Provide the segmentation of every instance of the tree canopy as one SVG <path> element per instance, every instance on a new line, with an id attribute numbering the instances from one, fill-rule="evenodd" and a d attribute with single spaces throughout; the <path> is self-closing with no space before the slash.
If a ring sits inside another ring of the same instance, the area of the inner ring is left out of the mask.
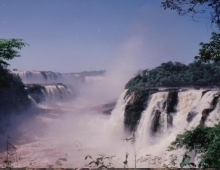
<path id="1" fill-rule="evenodd" d="M 176 139 L 171 144 L 170 149 L 173 150 L 180 148 L 184 148 L 189 152 L 193 150 L 195 150 L 197 154 L 200 154 L 201 158 L 200 162 L 199 162 L 198 166 L 202 168 L 219 168 L 220 166 L 220 154 L 219 150 L 220 146 L 220 122 L 213 127 L 208 127 L 204 125 L 200 125 L 193 130 L 191 130 L 187 131 L 182 134 L 177 135 Z"/>
<path id="2" fill-rule="evenodd" d="M 15 50 L 17 49 L 21 50 L 25 45 L 29 45 L 25 43 L 24 43 L 22 39 L 0 39 L 0 65 L 4 67 L 6 67 L 10 65 L 4 60 L 10 60 L 14 58 L 15 57 L 20 57 L 20 55 L 18 51 Z"/>
<path id="3" fill-rule="evenodd" d="M 163 63 L 159 66 L 153 69 L 147 69 L 140 72 L 127 83 L 125 87 L 127 89 L 137 88 L 158 87 L 193 87 L 198 86 L 202 87 L 213 86 L 220 86 L 220 81 L 219 83 L 220 75 L 220 69 L 215 68 L 220 63 L 203 63 L 199 61 L 196 61 L 187 65 L 177 62 L 174 63 L 170 61 L 171 62 Z"/>
<path id="4" fill-rule="evenodd" d="M 162 7 L 163 5 L 164 9 L 168 9 L 175 10 L 178 14 L 183 15 L 187 14 L 191 14 L 194 19 L 195 14 L 209 12 L 210 14 L 210 20 L 212 24 L 215 23 L 220 30 L 220 15 L 219 17 L 220 11 L 220 0 L 166 0 L 162 2 Z"/>
<path id="5" fill-rule="evenodd" d="M 0 39 L 0 74 L 0 91 L 3 88 L 9 87 L 9 83 L 5 80 L 7 79 L 6 76 L 4 69 L 6 69 L 10 64 L 7 62 L 5 61 L 13 59 L 15 57 L 20 57 L 20 55 L 18 51 L 15 49 L 21 50 L 25 45 L 29 45 L 25 43 L 24 43 L 22 39 Z"/>
<path id="6" fill-rule="evenodd" d="M 164 9 L 166 9 L 175 10 L 178 14 L 182 15 L 191 14 L 194 19 L 195 14 L 202 13 L 210 13 L 210 19 L 211 23 L 217 26 L 218 30 L 220 30 L 220 0 L 163 0 L 165 1 L 161 2 Z M 211 38 L 210 37 L 210 42 L 206 43 L 201 42 L 200 44 L 201 48 L 199 50 L 199 55 L 194 57 L 196 60 L 207 63 L 208 62 L 218 62 L 220 59 L 220 34 L 216 32 L 213 32 Z"/>
<path id="7" fill-rule="evenodd" d="M 201 42 L 200 44 L 201 48 L 199 50 L 199 55 L 194 57 L 197 60 L 199 60 L 206 63 L 209 62 L 216 62 L 220 61 L 220 34 L 213 32 L 211 37 L 210 39 L 211 41 L 207 43 L 203 43 Z"/>

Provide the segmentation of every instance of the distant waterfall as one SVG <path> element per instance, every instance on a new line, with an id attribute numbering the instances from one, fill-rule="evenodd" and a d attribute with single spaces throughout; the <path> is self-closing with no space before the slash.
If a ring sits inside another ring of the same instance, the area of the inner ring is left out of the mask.
<path id="1" fill-rule="evenodd" d="M 75 87 L 76 86 L 79 84 L 83 83 L 85 78 L 75 73 L 61 73 L 49 71 L 13 71 L 11 72 L 17 75 L 22 79 L 23 83 L 27 84 L 31 84 L 35 83 L 40 84 L 47 84 L 58 83 L 62 83 L 72 85 Z"/>
<path id="2" fill-rule="evenodd" d="M 72 91 L 63 85 L 44 85 L 45 89 L 46 89 L 45 92 L 48 100 L 49 99 L 51 101 L 57 100 L 61 100 L 70 98 L 71 93 Z"/>
<path id="3" fill-rule="evenodd" d="M 75 96 L 73 91 L 69 88 L 66 86 L 62 84 L 43 85 L 35 84 L 29 84 L 31 85 L 26 85 L 27 90 L 32 99 L 35 100 L 36 103 L 48 102 L 48 103 L 56 101 L 64 101 L 68 99 L 72 99 Z"/>

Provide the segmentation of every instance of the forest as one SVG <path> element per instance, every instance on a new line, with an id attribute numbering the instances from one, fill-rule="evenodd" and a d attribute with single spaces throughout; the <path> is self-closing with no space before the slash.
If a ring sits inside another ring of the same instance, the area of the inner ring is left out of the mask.
<path id="1" fill-rule="evenodd" d="M 219 80 L 220 78 L 220 70 L 218 67 L 218 63 L 203 63 L 200 61 L 195 61 L 187 65 L 184 64 L 179 62 L 172 62 L 170 61 L 166 63 L 163 63 L 159 66 L 155 68 L 151 69 L 142 70 L 125 85 L 125 89 L 138 88 L 161 87 L 218 87 L 220 84 Z"/>

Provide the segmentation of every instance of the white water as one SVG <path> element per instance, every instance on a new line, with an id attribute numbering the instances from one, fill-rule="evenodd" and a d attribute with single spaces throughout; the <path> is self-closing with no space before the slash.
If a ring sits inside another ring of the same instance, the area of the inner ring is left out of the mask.
<path id="1" fill-rule="evenodd" d="M 111 117 L 108 123 L 108 125 L 111 129 L 113 134 L 115 133 L 119 134 L 123 139 L 125 133 L 124 126 L 124 113 L 125 107 L 130 98 L 131 97 L 124 99 L 124 98 L 126 94 L 127 90 L 125 90 L 120 96 L 114 109 L 111 114 Z"/>
<path id="2" fill-rule="evenodd" d="M 72 90 L 65 87 L 66 86 L 60 85 L 44 85 L 45 89 L 46 89 L 45 94 L 46 98 L 50 101 L 54 101 L 58 100 L 69 99 L 74 95 Z"/>
<path id="3" fill-rule="evenodd" d="M 163 113 L 165 108 L 163 108 L 164 104 L 166 101 L 168 96 L 168 92 L 161 92 L 153 94 L 149 102 L 147 109 L 143 112 L 139 125 L 137 129 L 137 137 L 136 141 L 137 145 L 139 148 L 146 147 L 150 142 L 151 137 L 150 136 L 150 129 L 153 116 L 155 114 L 156 110 L 158 110 L 162 113 Z M 166 129 L 166 127 L 163 128 Z"/>
<path id="4" fill-rule="evenodd" d="M 153 95 L 146 110 L 142 113 L 142 117 L 140 122 L 138 126 L 136 144 L 137 148 L 142 148 L 140 149 L 144 152 L 139 155 L 143 156 L 147 153 L 152 155 L 161 157 L 165 160 L 168 160 L 170 155 L 173 154 L 177 155 L 177 162 L 180 162 L 185 152 L 183 149 L 171 152 L 167 152 L 166 150 L 170 143 L 175 140 L 177 134 L 184 132 L 185 130 L 189 130 L 199 125 L 202 115 L 202 111 L 205 109 L 213 109 L 210 103 L 217 92 L 218 91 L 210 91 L 206 93 L 202 97 L 202 90 L 190 90 L 185 92 L 179 92 L 178 96 L 179 102 L 178 100 L 177 111 L 173 117 L 173 128 L 167 129 L 166 113 L 165 113 L 163 108 L 161 107 L 164 103 L 167 97 L 167 92 L 159 92 Z M 161 110 L 161 124 L 163 121 L 162 127 L 162 131 L 158 132 L 156 136 L 150 136 L 150 129 L 152 121 L 152 114 L 154 114 L 155 109 Z M 219 121 L 220 116 L 219 107 L 219 103 L 214 110 L 207 119 L 211 120 L 206 122 L 207 125 L 212 126 Z M 188 113 L 193 111 L 198 114 L 193 118 L 191 122 L 187 122 L 187 117 Z M 146 163 L 139 166 L 142 167 L 146 167 Z M 195 155 L 191 154 L 192 162 Z M 156 166 L 162 166 L 158 165 Z"/>
<path id="5" fill-rule="evenodd" d="M 124 130 L 124 110 L 126 105 L 130 98 L 123 99 L 127 91 L 123 92 L 119 98 L 111 116 L 101 114 L 97 107 L 87 106 L 81 101 L 77 101 L 66 103 L 59 103 L 51 108 L 54 109 L 49 113 L 38 116 L 34 121 L 26 122 L 19 129 L 23 135 L 21 141 L 12 143 L 18 148 L 17 153 L 21 158 L 18 162 L 19 167 L 25 166 L 32 167 L 45 167 L 49 164 L 54 164 L 58 158 L 63 157 L 67 154 L 67 160 L 62 167 L 74 167 L 83 168 L 89 161 L 84 161 L 85 155 L 90 155 L 94 158 L 98 157 L 98 154 L 105 154 L 108 156 L 116 155 L 113 162 L 115 167 L 123 167 L 123 162 L 125 159 L 125 153 L 129 152 L 128 167 L 134 167 L 134 151 L 137 151 L 137 159 L 148 154 L 161 157 L 163 160 L 162 164 L 150 165 L 148 162 L 138 163 L 136 167 L 161 167 L 164 162 L 168 164 L 165 160 L 169 158 L 169 155 L 174 154 L 178 156 L 178 162 L 183 158 L 184 150 L 180 150 L 172 152 L 167 152 L 166 149 L 175 138 L 177 134 L 189 129 L 196 127 L 199 123 L 202 115 L 201 112 L 205 109 L 211 108 L 210 102 L 218 91 L 209 91 L 202 96 L 202 90 L 190 90 L 183 92 L 178 92 L 178 98 L 177 111 L 173 116 L 173 127 L 168 127 L 167 122 L 166 103 L 169 92 L 160 92 L 153 94 L 149 100 L 147 109 L 143 112 L 136 133 L 136 142 L 133 146 L 130 141 L 123 140 L 130 137 Z M 218 103 L 214 111 L 211 112 L 206 123 L 208 126 L 212 126 L 220 120 L 220 105 Z M 161 111 L 160 122 L 160 129 L 153 137 L 151 131 L 152 120 L 156 110 Z M 187 122 L 187 116 L 189 112 L 197 112 L 197 115 L 193 118 L 191 122 Z M 54 88 L 48 87 L 48 91 Z M 192 159 L 194 155 L 191 153 Z M 5 156 L 5 153 L 0 154 Z"/>
<path id="6" fill-rule="evenodd" d="M 18 141 L 13 141 L 13 134 L 10 140 L 10 142 L 17 147 L 17 153 L 20 158 L 18 162 L 18 167 L 47 167 L 47 165 L 54 165 L 57 159 L 63 157 L 67 154 L 67 160 L 62 167 L 67 167 L 82 168 L 92 160 L 85 160 L 85 155 L 90 155 L 95 158 L 100 154 L 106 154 L 107 156 L 120 155 L 114 161 L 114 166 L 123 167 L 122 159 L 126 152 L 126 146 L 128 144 L 121 135 L 123 133 L 117 134 L 112 133 L 123 127 L 123 119 L 121 119 L 120 128 L 118 126 L 110 128 L 112 120 L 114 123 L 114 115 L 110 120 L 110 115 L 103 115 L 99 110 L 99 106 L 85 106 L 82 100 L 75 100 L 74 102 L 62 103 L 58 103 L 47 108 L 53 109 L 49 113 L 41 114 L 34 119 L 36 120 L 30 120 L 22 124 L 18 129 L 21 134 L 21 139 Z M 116 107 L 113 112 L 115 115 L 123 113 L 125 105 L 124 98 L 125 91 L 118 100 Z M 17 167 L 17 163 L 14 161 L 13 166 Z M 5 152 L 0 155 L 1 156 L 6 156 Z M 10 159 L 14 159 L 13 155 Z"/>
<path id="7" fill-rule="evenodd" d="M 23 83 L 28 84 L 49 84 L 58 83 L 62 83 L 66 84 L 71 85 L 76 89 L 80 84 L 81 86 L 85 78 L 75 73 L 61 73 L 49 71 L 12 71 L 12 72 L 20 77 Z"/>

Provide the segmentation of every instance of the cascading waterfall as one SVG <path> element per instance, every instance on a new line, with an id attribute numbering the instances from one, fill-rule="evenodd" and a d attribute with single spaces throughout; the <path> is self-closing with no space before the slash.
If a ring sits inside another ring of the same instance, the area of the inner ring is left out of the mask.
<path id="1" fill-rule="evenodd" d="M 124 98 L 126 97 L 127 90 L 125 90 L 120 96 L 118 100 L 117 101 L 116 105 L 111 114 L 111 119 L 110 117 L 109 125 L 107 126 L 113 127 L 113 131 L 111 132 L 116 133 L 114 132 L 121 134 L 125 133 L 124 132 L 124 113 L 125 107 L 128 101 L 129 101 L 129 96 L 128 98 Z"/>
<path id="2" fill-rule="evenodd" d="M 21 78 L 23 83 L 28 84 L 48 84 L 61 83 L 71 85 L 75 88 L 77 87 L 84 82 L 85 77 L 75 73 L 61 73 L 49 71 L 19 71 L 15 70 L 11 72 L 17 75 Z"/>
<path id="3" fill-rule="evenodd" d="M 19 75 L 23 82 L 26 83 L 53 83 L 59 81 L 57 82 L 64 80 L 65 77 L 60 73 L 57 73 L 49 71 L 13 71 L 13 73 Z"/>
<path id="4" fill-rule="evenodd" d="M 179 133 L 183 131 L 189 125 L 187 121 L 188 112 L 192 114 L 192 118 L 191 116 L 192 120 L 193 118 L 198 112 L 196 112 L 196 107 L 197 109 L 200 99 L 201 101 L 202 91 L 200 90 L 188 90 L 190 91 L 180 92 L 178 94 L 178 99 L 177 112 L 174 117 L 173 120 L 173 127 L 172 131 L 177 131 L 177 133 Z"/>
<path id="5" fill-rule="evenodd" d="M 58 101 L 65 101 L 69 99 L 73 99 L 75 96 L 75 95 L 72 89 L 62 84 L 50 84 L 45 85 L 33 84 L 28 84 L 30 85 L 26 85 L 26 90 L 27 90 L 29 95 L 35 102 L 39 104 L 42 103 L 50 103 Z"/>
<path id="6" fill-rule="evenodd" d="M 220 121 L 220 103 L 219 101 L 216 105 L 215 109 L 210 113 L 208 118 L 205 123 L 207 124 L 205 125 L 212 127 Z M 216 92 L 215 96 L 217 94 Z"/>
<path id="7" fill-rule="evenodd" d="M 55 102 L 57 105 L 50 105 L 48 110 L 52 110 L 47 114 L 40 114 L 32 124 L 27 120 L 21 130 L 30 129 L 27 133 L 31 138 L 35 137 L 37 141 L 19 146 L 17 152 L 22 158 L 19 162 L 20 167 L 26 166 L 26 163 L 36 159 L 38 163 L 32 167 L 43 167 L 56 161 L 56 159 L 68 153 L 68 162 L 64 167 L 84 167 L 86 163 L 93 160 L 85 160 L 85 155 L 91 155 L 93 159 L 96 159 L 98 154 L 104 154 L 107 156 L 115 155 L 114 167 L 118 167 L 122 168 L 126 153 L 129 153 L 128 162 L 128 167 L 134 167 L 134 153 L 137 152 L 137 160 L 142 156 L 146 158 L 146 153 L 151 155 L 147 158 L 156 156 L 161 157 L 163 163 L 151 164 L 147 162 L 137 162 L 137 168 L 157 168 L 169 163 L 171 154 L 177 155 L 176 167 L 179 165 L 186 150 L 182 149 L 171 151 L 166 151 L 171 142 L 175 140 L 177 134 L 182 133 L 186 130 L 191 129 L 202 123 L 211 126 L 220 121 L 220 104 L 218 100 L 220 92 L 212 90 L 189 90 L 183 91 L 163 89 L 161 91 L 148 89 L 145 91 L 132 91 L 125 90 L 120 96 L 114 109 L 110 115 L 102 115 L 97 107 L 86 108 L 79 106 L 78 102 L 71 101 L 71 103 Z M 40 103 L 40 106 L 45 107 L 47 102 L 61 100 L 69 97 L 71 90 L 66 86 L 61 84 L 39 85 L 26 85 L 26 89 L 29 93 L 29 97 L 34 104 L 38 96 L 33 95 L 42 92 L 41 96 L 45 97 L 47 100 Z M 126 128 L 125 115 L 126 110 L 131 108 L 132 112 L 127 112 L 127 116 L 132 119 L 140 108 L 135 106 L 141 104 L 142 101 L 144 104 L 141 115 L 135 125 L 135 131 L 128 131 L 132 129 Z M 198 158 L 193 151 L 192 153 L 188 153 L 191 158 L 191 162 L 198 164 Z M 76 141 L 80 146 L 75 146 Z M 33 128 L 36 132 L 32 132 Z M 39 105 L 37 101 L 35 104 Z"/>
<path id="8" fill-rule="evenodd" d="M 72 92 L 71 90 L 66 88 L 65 86 L 61 85 L 44 85 L 45 89 L 46 89 L 45 92 L 48 100 L 49 99 L 51 101 L 58 100 L 69 99 L 70 97 L 71 92 Z"/>
<path id="9" fill-rule="evenodd" d="M 168 92 L 159 92 L 154 94 L 153 94 L 146 109 L 142 114 L 142 116 L 139 124 L 137 130 L 137 137 L 136 142 L 139 147 L 147 146 L 146 145 L 149 141 L 150 143 L 150 137 L 152 128 L 154 129 L 156 127 L 152 127 L 153 118 L 154 118 L 155 114 L 158 114 L 159 117 L 162 112 L 163 114 L 164 115 L 166 105 L 165 104 L 166 101 L 168 96 Z M 162 127 L 163 125 L 163 129 L 162 130 L 167 128 L 166 125 L 166 120 L 161 119 L 164 121 Z M 162 118 L 166 118 L 166 116 L 162 116 L 164 117 Z"/>
<path id="10" fill-rule="evenodd" d="M 167 110 L 168 92 L 159 92 L 152 94 L 149 99 L 147 108 L 143 111 L 136 130 L 135 135 L 135 147 L 142 150 L 140 156 L 144 156 L 145 154 L 149 154 L 162 157 L 163 160 L 168 159 L 169 155 L 174 154 L 178 157 L 177 161 L 181 161 L 184 154 L 184 149 L 179 150 L 170 152 L 166 151 L 171 142 L 175 140 L 177 134 L 182 133 L 186 130 L 190 130 L 198 126 L 199 124 L 204 123 L 209 126 L 212 126 L 220 120 L 220 105 L 218 101 L 215 108 L 212 102 L 214 97 L 219 95 L 219 91 L 209 90 L 211 91 L 197 90 L 186 90 L 188 91 L 178 92 L 178 102 L 176 108 L 176 113 L 171 113 L 172 119 L 172 123 L 169 127 L 168 116 Z M 127 93 L 123 92 L 121 96 L 113 112 L 112 111 L 111 122 L 117 127 L 117 131 L 120 130 L 124 130 L 123 119 L 125 110 L 123 110 L 125 106 L 129 99 L 123 101 L 123 96 Z M 194 152 L 189 153 L 191 157 L 191 161 L 198 161 L 196 157 Z M 146 167 L 146 165 L 140 165 L 140 167 Z M 208 118 L 206 117 L 203 116 L 208 116 Z"/>

